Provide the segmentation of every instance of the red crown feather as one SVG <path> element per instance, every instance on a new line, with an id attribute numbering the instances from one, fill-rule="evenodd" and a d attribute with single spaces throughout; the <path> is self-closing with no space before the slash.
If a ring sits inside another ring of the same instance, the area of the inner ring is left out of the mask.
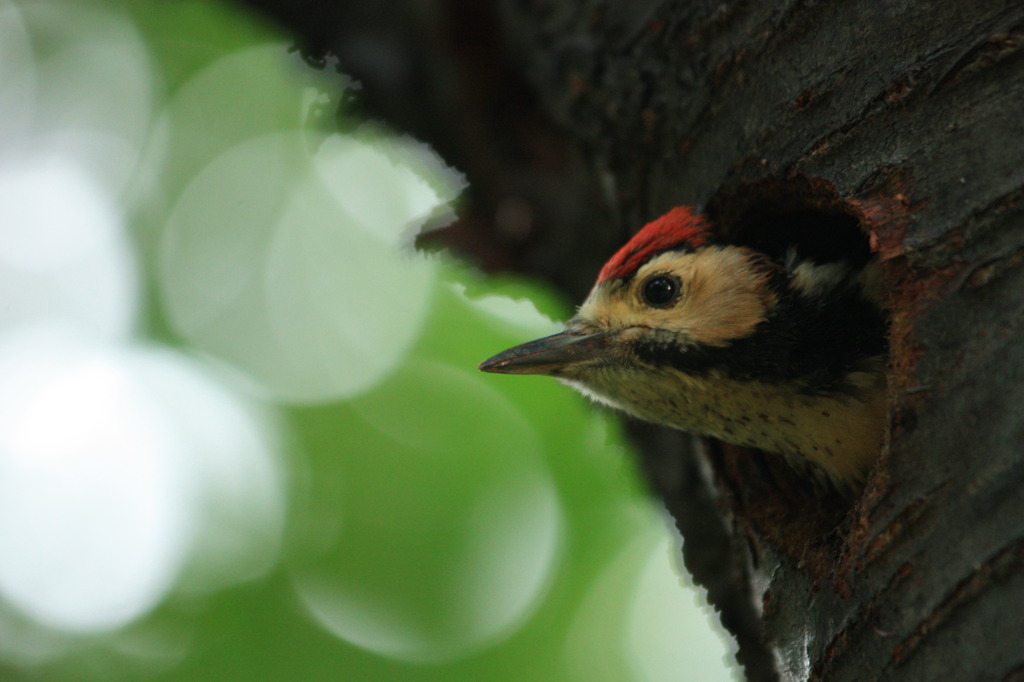
<path id="1" fill-rule="evenodd" d="M 629 277 L 654 254 L 683 245 L 698 247 L 706 241 L 708 228 L 706 221 L 690 207 L 676 207 L 661 217 L 647 224 L 604 265 L 598 276 L 598 283 L 611 279 Z"/>

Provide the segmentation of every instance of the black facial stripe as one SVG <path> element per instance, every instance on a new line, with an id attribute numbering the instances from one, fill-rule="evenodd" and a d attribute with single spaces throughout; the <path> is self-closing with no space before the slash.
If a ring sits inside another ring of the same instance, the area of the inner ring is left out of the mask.
<path id="1" fill-rule="evenodd" d="M 644 339 L 635 345 L 634 350 L 641 361 L 656 366 L 669 366 L 695 376 L 706 376 L 714 372 L 726 378 L 744 381 L 757 380 L 769 383 L 797 382 L 808 395 L 848 390 L 843 377 L 861 366 L 864 360 L 884 354 L 887 348 L 886 319 L 880 310 L 862 297 L 852 284 L 846 287 L 812 295 L 803 295 L 787 289 L 769 315 L 750 335 L 735 340 L 727 346 L 693 346 L 683 349 L 673 343 L 674 337 L 669 333 Z"/>

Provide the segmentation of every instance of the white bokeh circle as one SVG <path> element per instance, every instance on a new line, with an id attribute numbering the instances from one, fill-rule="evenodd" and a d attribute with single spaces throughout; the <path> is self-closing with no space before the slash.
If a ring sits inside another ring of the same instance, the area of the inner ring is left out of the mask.
<path id="1" fill-rule="evenodd" d="M 75 326 L 96 338 L 110 341 L 123 340 L 131 334 L 135 323 L 138 281 L 133 253 L 124 232 L 120 211 L 113 199 L 75 159 L 56 153 L 21 159 L 17 166 L 0 164 L 0 248 L 0 289 L 20 295 L 7 297 L 0 311 L 0 330 L 9 330 L 21 325 L 56 321 Z M 60 188 L 60 198 L 55 200 L 54 188 Z"/>
<path id="2" fill-rule="evenodd" d="M 277 555 L 284 513 L 281 477 L 267 430 L 241 399 L 212 378 L 204 365 L 168 350 L 98 344 L 67 327 L 35 327 L 0 336 L 0 462 L 0 596 L 40 625 L 71 632 L 98 632 L 121 627 L 145 615 L 178 586 L 184 574 L 194 576 L 188 587 L 212 588 L 267 570 Z"/>
<path id="3" fill-rule="evenodd" d="M 281 398 L 297 402 L 313 402 L 352 397 L 377 384 L 404 359 L 426 318 L 436 267 L 421 256 L 395 248 L 389 241 L 364 229 L 365 216 L 350 214 L 335 198 L 339 189 L 326 186 L 322 168 L 361 162 L 350 144 L 326 144 L 315 157 L 308 156 L 308 135 L 282 132 L 251 139 L 234 147 L 211 162 L 183 192 L 168 223 L 160 253 L 160 285 L 173 324 L 189 341 L 246 371 Z M 430 207 L 410 205 L 389 215 L 392 231 L 404 230 Z M 354 193 L 375 191 L 372 186 L 348 187 Z"/>

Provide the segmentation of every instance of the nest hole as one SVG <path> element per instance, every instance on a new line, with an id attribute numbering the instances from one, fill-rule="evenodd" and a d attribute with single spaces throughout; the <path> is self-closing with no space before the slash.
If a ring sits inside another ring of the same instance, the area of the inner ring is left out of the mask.
<path id="1" fill-rule="evenodd" d="M 780 260 L 784 259 L 788 250 L 794 247 L 803 255 L 821 263 L 844 261 L 855 267 L 863 267 L 871 257 L 870 241 L 857 211 L 840 197 L 831 184 L 825 181 L 805 178 L 782 180 L 766 180 L 748 184 L 716 197 L 708 204 L 707 212 L 729 237 Z"/>
<path id="2" fill-rule="evenodd" d="M 747 245 L 783 263 L 789 250 L 795 247 L 800 256 L 820 263 L 845 262 L 856 269 L 865 266 L 872 257 L 869 235 L 858 210 L 841 198 L 829 182 L 809 178 L 763 180 L 721 193 L 708 203 L 706 211 L 730 241 Z M 794 471 L 779 456 L 737 446 L 719 444 L 715 467 L 733 490 L 734 497 L 751 524 L 778 549 L 799 559 L 810 573 L 825 577 L 842 551 L 853 502 L 815 485 L 809 478 Z"/>

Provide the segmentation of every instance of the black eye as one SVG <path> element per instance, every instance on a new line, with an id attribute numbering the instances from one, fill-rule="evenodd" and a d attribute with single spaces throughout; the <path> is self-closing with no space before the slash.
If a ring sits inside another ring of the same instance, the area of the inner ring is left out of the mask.
<path id="1" fill-rule="evenodd" d="M 642 291 L 642 295 L 644 302 L 651 306 L 658 307 L 666 307 L 673 303 L 679 294 L 680 288 L 680 284 L 678 279 L 674 277 L 666 275 L 657 275 L 648 280 L 643 284 Z"/>

